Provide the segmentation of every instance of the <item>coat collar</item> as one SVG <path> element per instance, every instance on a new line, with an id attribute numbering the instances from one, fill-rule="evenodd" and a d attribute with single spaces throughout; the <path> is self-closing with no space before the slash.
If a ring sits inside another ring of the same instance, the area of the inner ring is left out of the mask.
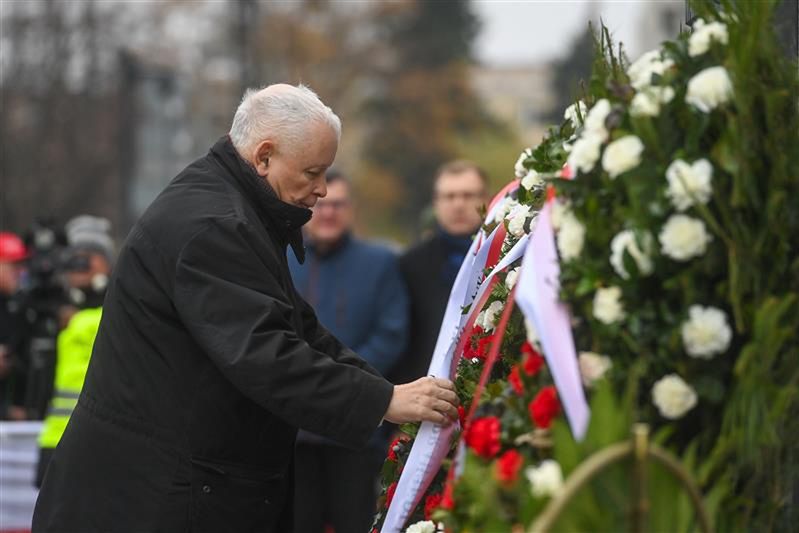
<path id="1" fill-rule="evenodd" d="M 261 219 L 274 229 L 283 245 L 290 245 L 299 263 L 303 264 L 305 257 L 302 234 L 300 228 L 311 219 L 311 209 L 298 207 L 282 201 L 265 179 L 257 174 L 252 166 L 241 157 L 233 145 L 227 134 L 217 141 L 210 151 L 229 172 L 237 186 L 245 193 L 244 195 L 256 210 Z"/>

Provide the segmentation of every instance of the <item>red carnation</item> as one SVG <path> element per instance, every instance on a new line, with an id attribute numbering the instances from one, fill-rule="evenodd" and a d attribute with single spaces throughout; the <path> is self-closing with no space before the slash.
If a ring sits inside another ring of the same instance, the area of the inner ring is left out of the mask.
<path id="1" fill-rule="evenodd" d="M 529 403 L 528 408 L 531 418 L 537 427 L 545 429 L 550 427 L 553 419 L 560 412 L 560 405 L 557 397 L 557 393 L 554 386 L 548 386 L 541 389 L 534 399 Z"/>
<path id="2" fill-rule="evenodd" d="M 523 462 L 523 457 L 517 450 L 512 449 L 505 452 L 495 463 L 495 476 L 499 482 L 507 486 L 514 484 L 518 478 L 518 474 Z"/>
<path id="3" fill-rule="evenodd" d="M 440 507 L 443 497 L 441 493 L 437 493 L 431 495 L 426 498 L 424 509 L 424 516 L 426 520 L 430 520 L 433 512 Z"/>
<path id="4" fill-rule="evenodd" d="M 519 365 L 514 365 L 508 377 L 510 383 L 515 392 L 519 395 L 523 395 L 524 389 L 522 381 L 520 377 L 519 369 Z"/>
<path id="5" fill-rule="evenodd" d="M 458 413 L 459 420 L 461 428 L 464 428 L 465 426 L 466 411 L 463 405 L 459 405 L 457 409 Z"/>
<path id="6" fill-rule="evenodd" d="M 387 509 L 390 505 L 397 487 L 397 483 L 396 481 L 389 485 L 389 486 L 386 491 L 386 501 L 385 505 Z"/>
<path id="7" fill-rule="evenodd" d="M 500 431 L 501 427 L 500 420 L 496 417 L 490 416 L 473 420 L 470 425 L 466 433 L 465 438 L 466 444 L 474 450 L 476 454 L 484 458 L 492 458 L 500 451 Z"/>
<path id="8" fill-rule="evenodd" d="M 522 354 L 524 355 L 523 360 L 523 371 L 529 376 L 533 376 L 539 372 L 544 363 L 544 359 L 532 345 L 529 341 L 525 341 L 521 348 Z"/>
<path id="9" fill-rule="evenodd" d="M 475 352 L 476 356 L 482 359 L 487 359 L 491 343 L 493 342 L 494 336 L 492 335 L 487 336 L 483 337 L 478 340 L 477 348 Z"/>
<path id="10" fill-rule="evenodd" d="M 410 439 L 405 435 L 399 435 L 392 441 L 388 449 L 387 460 L 393 462 L 397 462 L 397 457 L 395 449 L 400 442 L 406 442 Z"/>

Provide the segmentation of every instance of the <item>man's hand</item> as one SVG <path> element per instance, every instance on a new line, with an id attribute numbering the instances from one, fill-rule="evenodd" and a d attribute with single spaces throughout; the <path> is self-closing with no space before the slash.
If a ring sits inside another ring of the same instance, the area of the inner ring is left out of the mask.
<path id="1" fill-rule="evenodd" d="M 391 401 L 384 417 L 388 421 L 397 424 L 418 421 L 429 421 L 441 425 L 447 425 L 458 418 L 457 406 L 458 400 L 453 383 L 449 380 L 430 377 L 424 377 L 410 383 L 395 386 Z"/>

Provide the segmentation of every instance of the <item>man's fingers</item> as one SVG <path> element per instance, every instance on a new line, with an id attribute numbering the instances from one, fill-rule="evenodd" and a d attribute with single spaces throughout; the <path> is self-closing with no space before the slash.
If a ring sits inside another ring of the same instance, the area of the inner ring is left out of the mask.
<path id="1" fill-rule="evenodd" d="M 459 399 L 456 393 L 452 391 L 439 389 L 438 398 L 456 407 L 459 403 Z"/>
<path id="2" fill-rule="evenodd" d="M 438 401 L 435 407 L 436 411 L 445 415 L 452 420 L 458 420 L 458 412 L 456 408 L 451 404 L 444 401 Z"/>
<path id="3" fill-rule="evenodd" d="M 455 390 L 455 386 L 453 382 L 447 379 L 437 378 L 436 377 L 435 381 L 438 386 L 444 389 L 446 389 L 454 392 Z"/>

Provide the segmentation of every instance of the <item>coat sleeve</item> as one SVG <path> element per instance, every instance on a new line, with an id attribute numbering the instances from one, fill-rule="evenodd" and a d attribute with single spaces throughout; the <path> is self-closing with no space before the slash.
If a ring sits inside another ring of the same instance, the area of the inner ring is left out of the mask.
<path id="1" fill-rule="evenodd" d="M 377 293 L 372 303 L 374 310 L 374 321 L 369 334 L 361 344 L 352 347 L 355 351 L 377 368 L 383 375 L 387 375 L 399 359 L 406 347 L 408 330 L 408 294 L 401 276 L 396 258 L 391 256 L 385 262 Z"/>
<path id="2" fill-rule="evenodd" d="M 268 245 L 244 222 L 232 218 L 211 221 L 206 228 L 184 245 L 176 265 L 174 299 L 176 309 L 193 338 L 234 386 L 251 399 L 288 423 L 352 446 L 364 445 L 384 417 L 394 389 L 389 382 L 365 370 L 355 360 L 357 356 L 341 352 L 340 343 L 328 334 L 318 332 L 311 344 L 297 334 L 292 324 L 292 301 L 286 293 L 293 287 L 284 287 L 275 273 L 279 268 L 275 255 L 264 250 Z"/>

